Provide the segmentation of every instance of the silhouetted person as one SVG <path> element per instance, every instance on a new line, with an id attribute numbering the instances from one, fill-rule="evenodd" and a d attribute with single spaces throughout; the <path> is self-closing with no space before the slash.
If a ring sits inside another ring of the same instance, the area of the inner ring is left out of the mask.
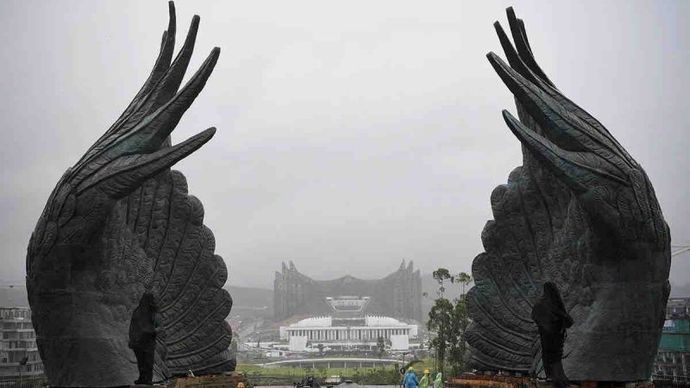
<path id="1" fill-rule="evenodd" d="M 532 310 L 531 316 L 538 327 L 541 341 L 542 353 L 542 359 L 546 377 L 552 381 L 555 387 L 560 388 L 567 386 L 569 382 L 564 372 L 561 360 L 563 355 L 563 347 L 566 336 L 566 329 L 572 326 L 573 320 L 565 309 L 563 301 L 555 284 L 551 282 L 545 282 L 543 289 L 543 295 L 534 306 Z"/>
<path id="2" fill-rule="evenodd" d="M 132 314 L 129 333 L 129 347 L 134 351 L 137 361 L 139 373 L 139 377 L 134 384 L 152 384 L 152 380 L 156 339 L 156 319 L 157 307 L 153 295 L 149 292 L 145 292 L 142 297 L 137 307 Z"/>
<path id="3" fill-rule="evenodd" d="M 309 376 L 306 380 L 306 384 L 305 385 L 309 387 L 315 387 L 315 381 L 313 376 Z"/>

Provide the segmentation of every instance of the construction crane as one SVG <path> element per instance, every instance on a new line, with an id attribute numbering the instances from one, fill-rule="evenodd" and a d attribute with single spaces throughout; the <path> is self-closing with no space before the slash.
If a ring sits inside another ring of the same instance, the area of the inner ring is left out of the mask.
<path id="1" fill-rule="evenodd" d="M 690 251 L 690 244 L 672 244 L 671 247 L 671 252 L 672 250 L 671 256 L 673 257 L 685 252 Z"/>

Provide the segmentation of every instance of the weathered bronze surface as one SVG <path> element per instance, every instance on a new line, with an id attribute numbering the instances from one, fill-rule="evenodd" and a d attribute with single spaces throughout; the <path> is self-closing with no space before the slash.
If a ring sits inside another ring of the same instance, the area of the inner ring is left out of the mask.
<path id="1" fill-rule="evenodd" d="M 523 164 L 511 173 L 506 184 L 497 187 L 490 196 L 494 219 L 487 223 L 482 233 L 484 250 L 473 262 L 474 287 L 469 293 L 469 310 L 473 323 L 466 337 L 472 352 L 471 364 L 479 370 L 505 370 L 526 373 L 542 372 L 539 338 L 536 326 L 530 318 L 530 312 L 546 280 L 559 285 L 567 311 L 574 320 L 565 343 L 563 365 L 568 378 L 581 381 L 640 381 L 650 377 L 663 322 L 666 302 L 669 294 L 670 234 L 650 181 L 644 170 L 601 123 L 562 94 L 537 65 L 522 22 L 509 7 L 508 17 L 514 45 L 497 22 L 495 27 L 509 64 L 493 53 L 488 54 L 489 61 L 515 98 L 519 120 L 507 111 L 502 111 L 506 124 L 522 144 Z"/>
<path id="2" fill-rule="evenodd" d="M 176 58 L 172 60 L 176 28 L 174 6 L 170 2 L 170 23 L 163 37 L 159 56 L 148 80 L 122 115 L 57 183 L 31 237 L 27 257 L 27 288 L 39 350 L 50 386 L 116 386 L 132 384 L 138 375 L 135 355 L 128 345 L 128 332 L 133 312 L 146 289 L 153 294 L 160 313 L 154 365 L 154 381 L 191 370 L 198 374 L 234 370 L 234 361 L 227 352 L 232 333 L 224 320 L 232 307 L 232 299 L 222 287 L 228 276 L 222 257 L 214 254 L 215 244 L 213 234 L 203 223 L 204 212 L 200 200 L 188 195 L 185 176 L 168 168 L 198 149 L 214 135 L 216 128 L 210 128 L 179 144 L 171 146 L 169 136 L 182 116 L 203 88 L 217 61 L 220 49 L 214 48 L 199 70 L 182 89 L 178 91 L 192 53 L 199 22 L 198 15 L 193 18 L 185 43 Z"/>

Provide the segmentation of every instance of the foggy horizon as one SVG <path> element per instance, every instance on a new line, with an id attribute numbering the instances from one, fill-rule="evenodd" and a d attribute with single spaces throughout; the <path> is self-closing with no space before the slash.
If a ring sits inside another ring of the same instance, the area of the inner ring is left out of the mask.
<path id="1" fill-rule="evenodd" d="M 648 173 L 671 231 L 672 244 L 690 244 L 690 120 L 686 114 L 690 75 L 687 70 L 690 47 L 690 2 L 674 1 L 659 3 L 640 1 L 583 2 L 491 1 L 479 3 L 444 1 L 428 4 L 386 1 L 374 3 L 268 2 L 257 3 L 177 0 L 177 53 L 194 13 L 202 17 L 195 49 L 185 80 L 190 78 L 214 46 L 221 47 L 220 61 L 204 89 L 171 135 L 175 144 L 213 125 L 219 129 L 211 141 L 172 168 L 186 175 L 190 193 L 204 203 L 205 223 L 215 234 L 216 252 L 226 260 L 229 285 L 272 288 L 273 276 L 283 262 L 293 261 L 300 272 L 316 279 L 334 279 L 348 274 L 363 279 L 378 279 L 396 270 L 404 258 L 425 274 L 443 266 L 453 273 L 470 272 L 472 259 L 483 251 L 480 236 L 485 223 L 492 218 L 489 201 L 492 189 L 506 182 L 510 172 L 523 163 L 520 144 L 503 122 L 501 110 L 516 111 L 512 96 L 486 60 L 489 50 L 504 56 L 492 25 L 497 19 L 506 28 L 505 8 L 511 5 L 525 22 L 532 48 L 542 68 L 563 93 L 602 122 Z M 7 39 L 0 66 L 2 91 L 0 110 L 4 146 L 0 196 L 0 285 L 23 284 L 26 249 L 32 231 L 57 180 L 117 118 L 150 74 L 167 21 L 167 1 L 0 1 L 0 30 Z M 690 251 L 673 258 L 670 277 L 673 284 L 690 284 Z"/>

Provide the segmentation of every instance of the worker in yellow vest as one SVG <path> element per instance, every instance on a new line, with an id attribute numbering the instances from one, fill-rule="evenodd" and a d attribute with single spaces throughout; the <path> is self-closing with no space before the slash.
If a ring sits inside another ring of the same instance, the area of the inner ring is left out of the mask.
<path id="1" fill-rule="evenodd" d="M 419 388 L 429 388 L 430 378 L 429 373 L 430 375 L 430 373 L 429 369 L 426 369 L 425 368 L 423 377 L 420 379 L 419 384 Z"/>

